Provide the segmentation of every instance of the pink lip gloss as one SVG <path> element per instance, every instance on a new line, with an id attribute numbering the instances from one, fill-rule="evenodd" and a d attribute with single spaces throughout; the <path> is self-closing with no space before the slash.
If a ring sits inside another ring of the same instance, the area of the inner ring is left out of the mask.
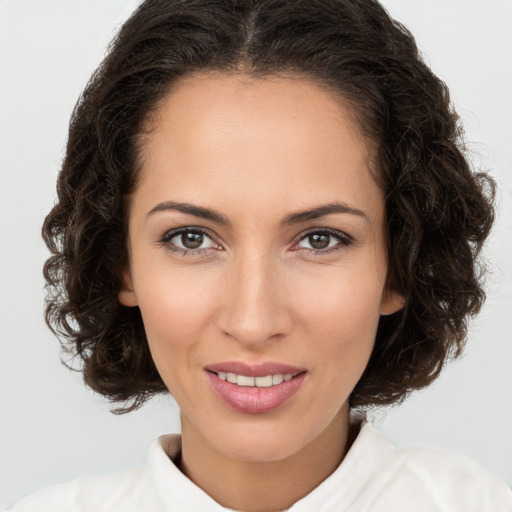
<path id="1" fill-rule="evenodd" d="M 276 363 L 267 363 L 260 365 L 248 365 L 237 362 L 214 364 L 205 368 L 207 378 L 212 389 L 219 399 L 229 407 L 237 411 L 252 414 L 259 414 L 273 411 L 289 400 L 294 394 L 298 392 L 304 381 L 307 373 L 304 369 Z M 229 373 L 251 377 L 261 377 L 278 374 L 292 376 L 287 380 L 267 387 L 245 386 L 236 384 L 219 377 L 219 373 L 225 375 Z"/>

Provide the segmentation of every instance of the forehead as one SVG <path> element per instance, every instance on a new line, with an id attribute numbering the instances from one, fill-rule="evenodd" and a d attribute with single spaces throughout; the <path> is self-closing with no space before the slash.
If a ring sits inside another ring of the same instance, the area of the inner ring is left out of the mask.
<path id="1" fill-rule="evenodd" d="M 318 134 L 318 128 L 322 133 L 322 138 L 327 144 L 339 142 L 340 134 L 345 138 L 349 137 L 365 151 L 371 142 L 363 136 L 357 124 L 354 107 L 337 92 L 305 78 L 286 76 L 272 76 L 257 78 L 237 74 L 229 75 L 219 72 L 204 72 L 186 75 L 175 82 L 168 93 L 148 118 L 146 126 L 148 132 L 179 132 L 182 136 L 186 131 L 195 137 L 195 142 L 212 143 L 218 142 L 215 137 L 229 134 L 232 138 L 257 135 L 259 140 L 265 133 L 271 141 L 277 132 L 290 136 L 290 141 L 300 135 L 306 135 L 312 140 L 312 132 Z M 282 139 L 274 142 L 284 143 Z"/>
<path id="2" fill-rule="evenodd" d="M 212 195 L 219 199 L 233 195 L 249 195 L 256 190 L 268 200 L 285 200 L 299 207 L 307 203 L 342 200 L 367 205 L 381 199 L 370 170 L 372 155 L 369 142 L 362 134 L 347 103 L 324 87 L 307 80 L 285 77 L 257 79 L 233 75 L 205 73 L 182 78 L 170 91 L 150 117 L 141 150 L 142 172 L 140 186 L 147 189 L 165 188 L 164 184 L 175 193 L 189 195 L 191 187 L 195 187 L 193 199 L 210 200 Z"/>

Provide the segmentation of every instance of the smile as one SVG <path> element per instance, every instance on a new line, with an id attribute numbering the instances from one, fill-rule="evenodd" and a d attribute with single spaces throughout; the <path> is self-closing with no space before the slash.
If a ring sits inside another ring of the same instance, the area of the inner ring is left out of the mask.
<path id="1" fill-rule="evenodd" d="M 265 388 L 281 384 L 282 382 L 292 380 L 293 374 L 289 373 L 285 374 L 279 373 L 256 377 L 236 374 L 234 373 L 218 372 L 217 375 L 220 379 L 243 387 L 254 387 Z"/>
<path id="2" fill-rule="evenodd" d="M 233 410 L 247 414 L 259 414 L 268 413 L 279 408 L 292 399 L 293 396 L 299 392 L 305 382 L 307 373 L 306 369 L 279 363 L 266 363 L 258 365 L 249 365 L 238 362 L 224 362 L 205 367 L 205 375 L 213 392 L 223 404 Z"/>

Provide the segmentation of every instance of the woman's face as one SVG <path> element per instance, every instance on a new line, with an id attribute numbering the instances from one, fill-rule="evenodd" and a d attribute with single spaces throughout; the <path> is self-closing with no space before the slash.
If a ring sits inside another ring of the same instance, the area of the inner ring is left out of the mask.
<path id="1" fill-rule="evenodd" d="M 385 214 L 383 194 L 369 174 L 371 154 L 368 144 L 339 101 L 315 84 L 284 78 L 246 81 L 234 76 L 207 74 L 186 77 L 165 99 L 151 121 L 151 130 L 143 141 L 141 181 L 131 198 L 129 218 L 130 265 L 119 298 L 123 305 L 140 307 L 152 356 L 162 378 L 181 409 L 183 431 L 216 452 L 238 460 L 263 461 L 285 459 L 316 440 L 347 414 L 347 398 L 364 371 L 373 348 L 379 316 L 401 308 L 401 298 L 386 288 L 387 267 L 384 231 Z"/>

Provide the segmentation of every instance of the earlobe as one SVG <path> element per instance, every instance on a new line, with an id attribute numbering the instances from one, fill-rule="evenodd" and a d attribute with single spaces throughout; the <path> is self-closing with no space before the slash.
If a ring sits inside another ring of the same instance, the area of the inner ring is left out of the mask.
<path id="1" fill-rule="evenodd" d="M 398 291 L 394 290 L 387 290 L 384 295 L 381 305 L 381 309 L 380 314 L 385 316 L 393 314 L 400 310 L 404 307 L 405 303 L 405 298 Z"/>
<path id="2" fill-rule="evenodd" d="M 128 307 L 134 307 L 138 305 L 137 297 L 134 289 L 133 282 L 130 269 L 126 269 L 123 273 L 123 283 L 121 288 L 118 293 L 118 299 L 121 304 Z"/>

